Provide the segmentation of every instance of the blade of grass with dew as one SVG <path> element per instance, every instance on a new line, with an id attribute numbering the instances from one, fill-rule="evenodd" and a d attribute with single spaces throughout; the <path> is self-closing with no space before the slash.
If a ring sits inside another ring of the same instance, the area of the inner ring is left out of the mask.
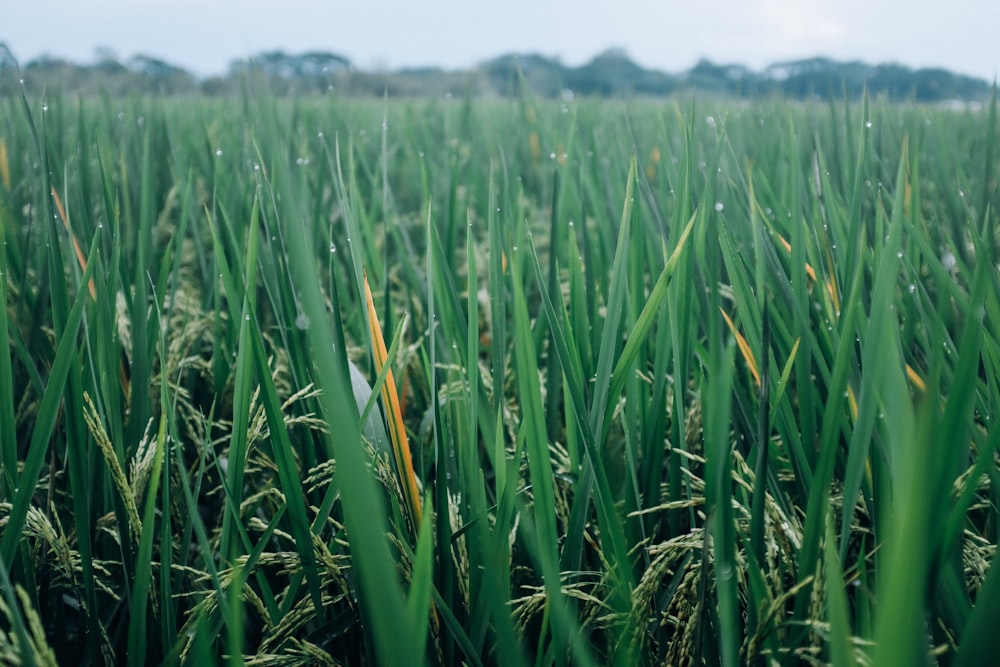
<path id="1" fill-rule="evenodd" d="M 488 620 L 494 611 L 497 600 L 496 590 L 485 585 L 487 563 L 482 560 L 482 548 L 487 542 L 489 512 L 484 476 L 479 457 L 479 420 L 480 374 L 479 363 L 480 335 L 478 289 L 478 276 L 475 239 L 472 229 L 471 211 L 467 211 L 466 257 L 467 273 L 466 292 L 467 326 L 464 374 L 467 396 L 468 436 L 457 443 L 458 449 L 457 454 L 459 473 L 468 492 L 465 501 L 470 522 L 467 540 L 469 556 L 469 589 L 480 592 L 470 611 L 471 639 L 477 651 L 482 652 L 489 631 Z"/>
<path id="2" fill-rule="evenodd" d="M 716 585 L 718 622 L 717 635 L 721 665 L 737 665 L 740 656 L 739 637 L 743 636 L 739 618 L 736 548 L 736 529 L 732 505 L 733 484 L 731 463 L 733 443 L 730 438 L 731 410 L 735 345 L 731 343 L 723 347 L 720 333 L 710 333 L 707 365 L 702 380 L 701 398 L 704 417 L 705 479 L 705 495 L 707 522 L 706 531 L 712 534 L 713 568 Z M 718 291 L 711 291 L 712 308 L 718 307 Z M 722 322 L 718 322 L 718 330 L 722 330 Z"/>
<path id="3" fill-rule="evenodd" d="M 614 359 L 619 345 L 621 321 L 625 300 L 628 265 L 628 253 L 632 216 L 634 184 L 636 179 L 636 159 L 633 153 L 630 162 L 614 260 L 611 266 L 613 272 L 607 296 L 607 310 L 596 367 L 595 386 L 590 409 L 585 411 L 581 410 L 584 406 L 577 406 L 580 415 L 588 415 L 590 437 L 584 432 L 584 439 L 588 460 L 575 490 L 574 511 L 585 511 L 591 495 L 590 479 L 595 479 L 598 487 L 596 503 L 604 536 L 608 541 L 606 549 L 616 567 L 615 595 L 611 604 L 615 609 L 626 610 L 634 583 L 622 520 L 616 508 L 603 457 L 597 444 L 605 442 L 610 425 L 610 406 L 618 400 L 611 393 Z M 580 542 L 572 542 L 567 545 L 571 567 L 578 570 Z M 577 533 L 576 538 L 582 538 L 582 533 Z"/>
<path id="4" fill-rule="evenodd" d="M 803 192 L 805 188 L 801 171 L 797 169 L 789 169 L 786 190 L 787 211 L 790 218 L 791 261 L 789 282 L 793 295 L 791 332 L 802 342 L 798 361 L 794 366 L 796 387 L 809 387 L 816 372 L 814 365 L 814 338 L 812 316 L 812 304 L 807 276 L 807 236 L 810 224 L 803 214 Z M 806 503 L 811 489 L 816 466 L 816 449 L 813 444 L 820 432 L 816 420 L 817 398 L 811 391 L 799 391 L 797 396 L 798 406 L 797 414 L 790 415 L 788 410 L 783 410 L 784 432 L 794 434 L 797 429 L 801 434 L 801 438 L 789 437 L 789 444 L 791 463 L 795 472 L 799 502 Z M 790 121 L 787 134 L 791 153 L 799 151 L 798 140 L 793 126 Z"/>
<path id="5" fill-rule="evenodd" d="M 609 400 L 614 361 L 620 337 L 621 319 L 625 301 L 628 261 L 628 252 L 631 230 L 634 185 L 636 168 L 636 160 L 633 155 L 628 171 L 624 201 L 614 259 L 611 264 L 612 274 L 607 296 L 607 314 L 604 325 L 598 359 L 594 395 L 590 413 L 590 420 L 598 442 L 604 442 L 609 425 L 605 417 L 609 411 Z M 597 466 L 598 462 L 594 460 L 593 464 Z"/>
<path id="6" fill-rule="evenodd" d="M 758 429 L 756 445 L 756 460 L 754 466 L 754 484 L 751 508 L 750 531 L 751 548 L 758 563 L 765 563 L 766 548 L 764 535 L 765 513 L 765 499 L 768 483 L 768 475 L 770 468 L 770 438 L 771 434 L 770 415 L 770 352 L 771 340 L 767 296 L 761 292 L 763 307 L 760 314 L 762 322 L 760 384 L 758 394 Z"/>
<path id="7" fill-rule="evenodd" d="M 660 309 L 666 300 L 668 283 L 682 256 L 687 247 L 687 242 L 700 216 L 697 210 L 691 217 L 681 233 L 671 254 L 655 283 L 633 327 L 629 332 L 624 347 L 615 364 L 610 383 L 610 395 L 616 395 L 621 389 L 641 346 L 646 343 L 648 334 Z"/>
<path id="8" fill-rule="evenodd" d="M 876 267 L 871 295 L 870 314 L 866 329 L 860 334 L 863 345 L 861 364 L 863 372 L 858 411 L 848 449 L 843 481 L 845 508 L 841 518 L 840 543 L 840 558 L 845 560 L 853 515 L 846 507 L 852 507 L 861 487 L 869 459 L 869 451 L 881 401 L 877 398 L 883 389 L 877 382 L 888 374 L 894 376 L 894 371 L 885 365 L 899 358 L 898 323 L 893 305 L 899 268 L 898 254 L 901 250 L 903 226 L 903 193 L 905 189 L 907 169 L 907 146 L 904 141 L 897 179 L 896 200 L 889 225 L 888 237 Z M 876 217 L 882 217 L 881 206 L 876 213 Z M 896 452 L 888 452 L 892 458 Z"/>
<path id="9" fill-rule="evenodd" d="M 560 220 L 561 171 L 557 166 L 552 173 L 552 195 L 549 220 L 549 255 L 548 280 L 545 287 L 554 301 L 560 293 L 558 251 L 564 244 L 563 240 L 564 234 Z M 549 438 L 554 441 L 558 439 L 560 429 L 559 408 L 561 381 L 559 376 L 557 358 L 549 353 L 546 357 L 546 370 L 545 374 L 546 390 L 545 398 L 546 404 L 546 427 Z"/>
<path id="10" fill-rule="evenodd" d="M 64 427 L 67 437 L 65 453 L 69 482 L 69 490 L 75 500 L 72 509 L 78 535 L 77 540 L 83 583 L 83 599 L 87 609 L 97 609 L 93 548 L 94 525 L 97 513 L 91 509 L 94 502 L 91 492 L 92 480 L 86 466 L 96 457 L 91 440 L 86 437 L 87 430 L 83 417 L 83 370 L 81 364 L 71 364 L 64 400 Z M 73 231 L 70 219 L 55 188 L 50 187 L 51 196 L 72 245 L 81 271 L 85 271 L 87 261 Z M 95 660 L 99 651 L 96 641 L 102 632 L 96 615 L 87 613 L 88 639 L 83 658 L 84 662 Z M 63 316 L 55 311 L 66 312 L 65 299 L 68 295 L 64 280 L 53 280 L 53 285 L 59 285 L 52 294 L 56 331 Z M 50 228 L 50 266 L 59 266 L 62 273 L 60 242 L 55 233 L 54 221 Z M 87 283 L 91 300 L 95 302 L 97 297 L 93 277 Z M 81 322 L 84 329 L 88 328 L 88 317 Z M 70 262 L 74 274 L 79 274 L 74 263 Z M 69 193 L 68 183 L 64 182 L 63 191 Z"/>
<path id="11" fill-rule="evenodd" d="M 519 437 L 515 442 L 513 455 L 508 458 L 505 447 L 504 415 L 506 408 L 505 402 L 504 379 L 507 362 L 506 352 L 508 345 L 506 292 L 508 288 L 508 272 L 502 228 L 504 220 L 500 206 L 495 170 L 491 165 L 488 184 L 487 230 L 489 242 L 488 273 L 490 351 L 493 400 L 492 412 L 493 432 L 493 451 L 489 452 L 494 468 L 493 493 L 496 500 L 495 522 L 486 539 L 480 544 L 481 560 L 484 564 L 484 579 L 487 590 L 491 590 L 493 626 L 497 634 L 497 651 L 502 660 L 517 664 L 526 664 L 525 652 L 511 617 L 510 604 L 514 565 L 511 549 L 510 536 L 519 522 L 517 490 L 519 483 L 518 470 L 524 455 L 523 451 L 524 439 Z M 447 620 L 446 610 L 442 610 L 442 616 Z"/>
<path id="12" fill-rule="evenodd" d="M 439 314 L 435 282 L 444 279 L 435 248 L 436 231 L 433 215 L 433 201 L 429 200 L 425 203 L 424 236 L 427 250 L 425 259 L 426 295 L 426 307 L 428 327 L 426 355 L 427 380 L 432 404 L 429 416 L 429 445 L 431 449 L 436 473 L 434 493 L 438 505 L 433 509 L 440 518 L 436 526 L 438 545 L 448 545 L 448 549 L 437 561 L 436 588 L 449 609 L 457 606 L 455 561 L 451 554 L 452 535 L 450 521 L 443 518 L 451 515 L 449 498 L 453 491 L 450 455 L 454 453 L 444 435 L 440 399 L 441 391 L 438 372 L 439 334 Z M 441 648 L 446 663 L 454 661 L 456 648 L 453 636 L 444 636 Z"/>
<path id="13" fill-rule="evenodd" d="M 149 309 L 149 286 L 152 257 L 153 199 L 155 189 L 153 183 L 153 152 L 151 148 L 151 132 L 147 129 L 143 134 L 143 155 L 139 177 L 139 190 L 140 200 L 137 220 L 126 214 L 126 224 L 131 223 L 135 225 L 135 244 L 132 287 L 133 291 L 130 312 L 132 327 L 132 386 L 135 390 L 131 392 L 129 418 L 126 435 L 128 442 L 138 443 L 152 414 L 149 395 L 146 389 L 150 385 L 152 361 L 149 345 L 148 313 Z"/>
<path id="14" fill-rule="evenodd" d="M 983 348 L 989 344 L 983 304 L 986 300 L 992 264 L 977 261 L 974 271 L 964 326 L 959 345 L 959 354 L 951 379 L 951 386 L 941 417 L 939 434 L 948 434 L 947 443 L 937 443 L 939 457 L 927 491 L 932 498 L 953 498 L 957 484 L 966 473 L 973 458 L 972 433 L 975 429 L 975 405 L 981 369 L 984 365 Z M 933 506 L 937 516 L 930 522 L 927 548 L 932 551 L 931 557 L 936 567 L 934 586 L 934 602 L 939 607 L 940 622 L 950 628 L 952 634 L 960 635 L 968 621 L 972 605 L 965 580 L 966 572 L 965 555 L 955 542 L 948 539 L 948 530 L 958 512 L 967 512 L 958 500 L 948 511 L 945 504 Z"/>
<path id="15" fill-rule="evenodd" d="M 499 415 L 502 411 L 504 388 L 504 378 L 506 369 L 507 331 L 508 319 L 506 309 L 507 302 L 503 295 L 506 285 L 505 274 L 507 263 L 501 223 L 498 215 L 501 211 L 498 202 L 497 185 L 491 170 L 489 190 L 487 218 L 489 239 L 489 269 L 491 332 L 491 354 L 492 394 L 496 403 L 495 408 Z M 502 450 L 497 452 L 494 460 L 502 472 Z M 498 476 L 497 496 L 500 497 L 499 486 L 502 478 Z M 496 446 L 500 449 L 500 440 Z"/>
<path id="16" fill-rule="evenodd" d="M 823 511 L 829 498 L 839 446 L 839 441 L 843 415 L 848 396 L 848 375 L 854 355 L 852 349 L 854 338 L 852 334 L 861 309 L 860 303 L 863 278 L 864 262 L 856 262 L 849 295 L 842 305 L 841 316 L 841 334 L 829 387 L 828 397 L 823 416 L 819 444 L 820 450 L 809 492 L 806 508 L 806 517 L 801 548 L 798 553 L 797 564 L 800 578 L 804 578 L 813 571 L 819 554 Z M 796 597 L 795 617 L 803 621 L 808 615 L 812 585 L 803 586 Z"/>
<path id="17" fill-rule="evenodd" d="M 573 642 L 572 635 L 579 630 L 563 624 L 568 621 L 551 610 L 565 606 L 562 595 L 558 553 L 559 533 L 557 528 L 552 465 L 550 458 L 538 378 L 539 374 L 538 361 L 522 280 L 518 273 L 522 262 L 515 256 L 511 264 L 514 302 L 514 357 L 522 418 L 521 427 L 525 432 L 530 481 L 533 493 L 532 513 L 536 532 L 534 538 L 547 599 L 547 609 L 553 614 L 551 630 L 557 664 L 564 664 L 565 653 Z"/>
<path id="18" fill-rule="evenodd" d="M 12 504 L 3 536 L 0 540 L 0 558 L 7 564 L 13 563 L 14 553 L 21 538 L 25 520 L 44 464 L 56 423 L 71 365 L 76 363 L 77 338 L 87 300 L 88 283 L 96 265 L 95 260 L 99 245 L 96 236 L 88 254 L 87 265 L 58 343 L 48 380 L 38 408 L 35 424 L 28 447 L 28 453 L 18 480 L 18 487 L 12 498 Z"/>
<path id="19" fill-rule="evenodd" d="M 408 650 L 413 644 L 404 606 L 404 598 L 386 539 L 386 513 L 371 473 L 367 468 L 357 421 L 357 409 L 349 388 L 349 380 L 331 353 L 333 342 L 329 326 L 322 324 L 329 321 L 319 288 L 320 282 L 304 230 L 291 229 L 287 239 L 292 261 L 292 277 L 302 299 L 303 310 L 313 324 L 306 330 L 316 371 L 316 383 L 324 391 L 319 400 L 327 423 L 338 425 L 336 435 L 330 434 L 331 446 L 337 457 L 337 471 L 335 482 L 340 488 L 343 500 L 344 520 L 353 557 L 353 566 L 358 575 L 359 594 L 365 607 L 378 612 L 371 614 L 370 642 L 375 653 L 384 664 L 408 664 L 412 657 Z"/>
<path id="20" fill-rule="evenodd" d="M 10 498 L 17 485 L 18 465 L 15 411 L 15 394 L 11 359 L 13 355 L 9 333 L 7 293 L 8 289 L 7 236 L 7 220 L 2 203 L 0 203 L 0 497 Z"/>
<path id="21" fill-rule="evenodd" d="M 672 413 L 669 435 L 672 449 L 683 451 L 687 449 L 688 436 L 686 420 L 682 416 L 687 413 L 689 403 L 687 383 L 691 372 L 692 351 L 697 333 L 697 308 L 693 288 L 696 277 L 696 254 L 692 252 L 680 257 L 678 268 L 678 276 L 669 287 L 666 307 L 672 347 L 674 351 L 670 366 L 673 372 Z M 693 215 L 692 186 L 695 176 L 694 150 L 692 132 L 694 120 L 684 121 L 679 108 L 675 106 L 674 111 L 683 129 L 683 141 L 678 168 L 676 202 L 671 221 L 671 228 L 676 231 Z M 667 490 L 669 502 L 676 503 L 693 498 L 693 489 L 683 473 L 688 469 L 688 460 L 681 455 L 672 453 L 667 458 Z M 667 528 L 670 535 L 680 534 L 683 524 L 694 525 L 695 518 L 693 508 L 687 511 L 689 517 L 683 522 L 682 510 L 670 512 L 667 517 Z"/>
<path id="22" fill-rule="evenodd" d="M 250 327 L 251 309 L 249 298 L 256 285 L 259 199 L 255 198 L 251 219 L 247 253 L 245 284 L 242 301 L 242 314 L 239 318 L 239 340 L 236 354 L 233 399 L 233 424 L 227 458 L 228 493 L 232 499 L 223 516 L 220 544 L 220 553 L 228 562 L 235 558 L 238 552 L 234 525 L 241 520 L 238 509 L 242 501 L 243 480 L 245 472 L 250 415 L 250 405 L 253 392 L 253 367 L 251 359 Z M 220 267 L 220 273 L 229 273 L 213 226 L 213 237 L 216 241 L 216 253 Z M 226 290 L 231 304 L 235 305 L 239 293 Z M 229 285 L 235 290 L 235 285 L 230 276 Z"/>
<path id="23" fill-rule="evenodd" d="M 607 549 L 615 566 L 614 579 L 616 602 L 624 613 L 633 584 L 630 560 L 627 553 L 624 526 L 613 500 L 610 485 L 591 422 L 583 418 L 587 413 L 582 391 L 582 378 L 577 377 L 578 367 L 572 364 L 564 327 L 565 318 L 559 317 L 546 291 L 542 290 L 540 294 L 550 325 L 555 350 L 563 372 L 567 377 L 575 412 L 578 417 L 582 437 L 588 457 L 577 485 L 576 494 L 570 518 L 570 526 L 561 558 L 564 567 L 574 570 L 579 569 L 584 535 L 583 521 L 590 502 L 590 485 L 595 479 L 598 486 L 597 508 L 600 525 L 609 542 Z M 540 264 L 532 241 L 528 238 L 528 250 L 539 285 L 543 284 Z M 523 372 L 519 367 L 518 376 Z"/>
<path id="24" fill-rule="evenodd" d="M 322 619 L 324 614 L 320 581 L 312 541 L 313 535 L 308 518 L 305 497 L 290 437 L 283 417 L 281 403 L 274 384 L 262 335 L 258 326 L 254 309 L 251 304 L 250 332 L 253 355 L 253 366 L 260 386 L 262 403 L 271 437 L 272 452 L 289 515 L 290 528 L 308 585 L 316 616 Z"/>

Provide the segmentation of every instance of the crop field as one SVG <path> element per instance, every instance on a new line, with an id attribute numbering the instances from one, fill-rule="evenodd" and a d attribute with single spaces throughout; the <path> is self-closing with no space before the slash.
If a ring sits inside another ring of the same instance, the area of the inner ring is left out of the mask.
<path id="1" fill-rule="evenodd" d="M 962 111 L 884 102 L 575 101 L 274 99 L 249 92 L 234 99 L 6 97 L 0 109 L 0 664 L 53 665 L 488 665 L 987 664 L 995 657 L 1000 575 L 995 559 L 1000 515 L 1000 248 L 996 104 Z"/>

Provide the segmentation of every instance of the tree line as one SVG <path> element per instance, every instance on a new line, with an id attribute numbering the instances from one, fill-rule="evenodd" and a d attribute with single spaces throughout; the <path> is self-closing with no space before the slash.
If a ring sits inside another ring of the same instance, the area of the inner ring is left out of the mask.
<path id="1" fill-rule="evenodd" d="M 526 91 L 540 97 L 663 97 L 690 91 L 740 98 L 780 97 L 796 99 L 858 99 L 866 90 L 872 95 L 919 102 L 980 101 L 991 93 L 988 81 L 938 68 L 913 69 L 897 64 L 869 64 L 858 61 L 844 62 L 821 57 L 777 63 L 758 71 L 736 64 L 718 64 L 704 58 L 685 72 L 669 73 L 642 67 L 620 49 L 606 50 L 579 67 L 567 66 L 558 59 L 538 54 L 505 54 L 463 71 L 426 67 L 379 71 L 355 67 L 347 56 L 319 50 L 293 54 L 278 50 L 261 52 L 249 58 L 233 60 L 224 74 L 200 77 L 176 65 L 148 55 L 135 55 L 121 62 L 109 49 L 98 49 L 94 62 L 82 64 L 47 55 L 19 64 L 10 50 L 0 41 L 0 95 L 20 92 L 23 85 L 30 93 L 43 91 L 77 94 L 146 94 L 223 96 L 251 90 L 278 95 L 301 94 L 334 94 L 346 96 L 411 96 L 437 95 L 510 96 Z"/>

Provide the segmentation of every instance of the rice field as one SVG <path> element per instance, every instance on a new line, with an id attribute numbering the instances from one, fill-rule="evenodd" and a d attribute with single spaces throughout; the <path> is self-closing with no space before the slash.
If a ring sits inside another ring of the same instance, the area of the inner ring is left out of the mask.
<path id="1" fill-rule="evenodd" d="M 1000 277 L 995 104 L 963 111 L 887 103 L 672 101 L 401 100 L 274 99 L 247 92 L 239 99 L 7 97 L 0 104 L 0 664 L 448 665 L 988 664 L 1000 611 L 1000 566 L 995 566 L 1000 485 Z"/>

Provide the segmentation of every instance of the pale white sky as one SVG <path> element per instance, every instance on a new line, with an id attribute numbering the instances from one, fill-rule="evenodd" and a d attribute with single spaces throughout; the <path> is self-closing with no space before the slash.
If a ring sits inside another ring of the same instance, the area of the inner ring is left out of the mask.
<path id="1" fill-rule="evenodd" d="M 459 69 L 508 52 L 537 52 L 577 66 L 608 47 L 620 47 L 642 65 L 674 73 L 688 68 L 703 56 L 720 64 L 739 63 L 758 69 L 777 61 L 822 55 L 844 60 L 859 59 L 871 63 L 896 62 L 912 67 L 940 66 L 993 81 L 1000 72 L 1000 0 L 981 0 L 694 0 L 349 0 L 0 0 L 0 38 L 23 63 L 44 53 L 80 62 L 93 62 L 97 47 L 110 47 L 122 61 L 137 53 L 155 56 L 201 75 L 223 73 L 232 59 L 275 48 L 288 51 L 323 50 L 343 54 L 361 68 L 431 65 Z"/>

